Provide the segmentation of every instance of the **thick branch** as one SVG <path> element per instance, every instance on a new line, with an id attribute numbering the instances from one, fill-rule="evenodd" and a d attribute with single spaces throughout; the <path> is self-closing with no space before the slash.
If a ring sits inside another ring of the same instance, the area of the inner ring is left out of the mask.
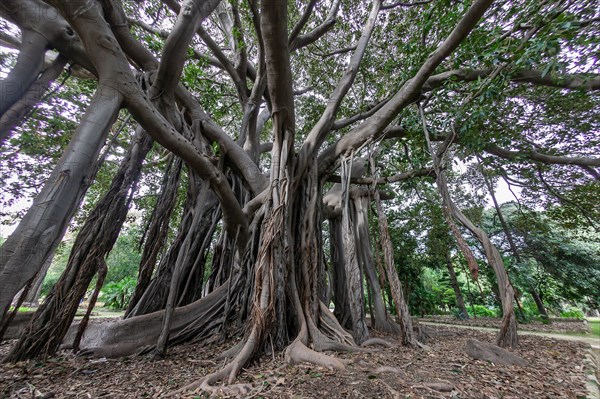
<path id="1" fill-rule="evenodd" d="M 534 70 L 520 70 L 516 71 L 508 71 L 509 79 L 517 84 L 523 82 L 537 85 L 561 88 L 573 90 L 592 91 L 600 90 L 600 75 L 596 74 L 549 74 L 543 75 L 542 71 Z M 427 81 L 423 88 L 424 91 L 429 91 L 442 85 L 449 80 L 455 80 L 469 82 L 490 76 L 494 70 L 476 70 L 465 68 L 447 71 L 431 76 Z"/>
<path id="2" fill-rule="evenodd" d="M 176 100 L 180 102 L 189 113 L 192 121 L 202 124 L 203 132 L 209 140 L 217 142 L 228 156 L 228 158 L 241 174 L 252 192 L 256 194 L 262 191 L 266 184 L 266 180 L 258 168 L 247 155 L 229 136 L 226 132 L 213 122 L 197 101 L 180 83 L 175 90 Z M 113 3 L 109 21 L 120 44 L 126 53 L 137 63 L 145 65 L 149 70 L 158 68 L 158 62 L 149 51 L 133 38 L 127 29 L 117 29 L 126 23 L 125 15 L 122 9 Z"/>
<path id="3" fill-rule="evenodd" d="M 290 32 L 289 41 L 291 43 L 293 43 L 307 23 L 310 17 L 315 6 L 319 0 L 310 0 L 310 1 L 306 8 L 304 12 L 293 28 L 291 34 Z"/>
<path id="4" fill-rule="evenodd" d="M 3 0 L 0 4 L 0 15 L 19 26 L 22 31 L 31 30 L 39 33 L 48 44 L 46 49 L 53 48 L 75 63 L 80 65 L 95 75 L 97 74 L 84 49 L 81 43 L 66 20 L 52 7 L 40 0 Z"/>
<path id="5" fill-rule="evenodd" d="M 381 3 L 381 0 L 377 0 L 373 2 L 371 11 L 363 29 L 360 39 L 358 40 L 357 47 L 350 60 L 349 64 L 330 97 L 326 108 L 319 120 L 311 130 L 298 153 L 298 162 L 296 174 L 301 176 L 308 164 L 308 160 L 313 156 L 323 142 L 328 132 L 330 131 L 342 101 L 352 85 L 358 72 L 359 66 L 364 55 L 372 33 L 375 27 Z"/>
<path id="6" fill-rule="evenodd" d="M 9 72 L 5 79 L 0 80 L 0 117 L 22 97 L 36 79 L 43 68 L 46 49 L 49 45 L 48 40 L 41 34 L 36 31 L 27 29 L 23 31 L 21 48 L 19 52 L 16 64 L 13 69 Z"/>
<path id="7" fill-rule="evenodd" d="M 106 80 L 125 97 L 125 104 L 133 116 L 148 133 L 159 143 L 179 156 L 195 170 L 199 176 L 210 183 L 222 206 L 224 223 L 229 233 L 235 236 L 239 233 L 239 246 L 244 247 L 247 230 L 247 223 L 240 206 L 226 178 L 220 170 L 214 165 L 209 157 L 199 151 L 192 143 L 175 130 L 153 105 L 134 79 L 127 60 L 118 45 L 113 33 L 105 22 L 97 6 L 91 6 L 86 0 L 75 0 L 66 5 L 59 1 L 58 5 L 77 31 L 86 47 L 94 64 L 100 75 L 100 81 Z"/>
<path id="8" fill-rule="evenodd" d="M 47 68 L 22 96 L 21 100 L 12 105 L 0 119 L 0 146 L 11 132 L 22 120 L 33 107 L 39 102 L 53 80 L 57 78 L 66 65 L 67 59 L 60 54 L 48 69 Z"/>
<path id="9" fill-rule="evenodd" d="M 334 2 L 327 17 L 324 22 L 311 31 L 303 35 L 299 35 L 294 38 L 290 38 L 290 51 L 294 51 L 298 49 L 306 46 L 316 41 L 331 29 L 335 23 L 335 18 L 337 14 L 340 4 L 340 0 L 334 0 Z"/>
<path id="10" fill-rule="evenodd" d="M 359 147 L 368 140 L 372 139 L 383 133 L 384 128 L 396 117 L 401 110 L 416 100 L 427 80 L 437 66 L 453 52 L 475 27 L 480 19 L 493 2 L 492 0 L 477 0 L 472 5 L 454 29 L 446 39 L 428 58 L 413 78 L 409 79 L 400 89 L 389 102 L 371 117 L 322 152 L 319 157 L 319 172 L 322 173 L 332 166 L 339 155 Z"/>
<path id="11" fill-rule="evenodd" d="M 546 164 L 575 165 L 579 166 L 596 167 L 600 167 L 600 158 L 584 157 L 571 157 L 559 156 L 544 154 L 532 149 L 525 151 L 515 151 L 503 149 L 495 145 L 490 145 L 485 148 L 485 151 L 489 153 L 505 159 L 528 159 L 532 161 L 540 162 Z"/>
<path id="12" fill-rule="evenodd" d="M 159 67 L 154 85 L 158 93 L 164 92 L 165 97 L 170 97 L 174 95 L 175 89 L 179 81 L 187 55 L 187 50 L 195 33 L 204 19 L 209 16 L 221 0 L 186 0 L 183 4 L 179 13 L 177 21 L 173 29 L 166 42 L 162 55 L 162 61 Z"/>
<path id="13" fill-rule="evenodd" d="M 435 175 L 433 168 L 427 168 L 423 169 L 413 170 L 401 173 L 391 176 L 379 178 L 351 178 L 349 183 L 356 184 L 366 184 L 366 185 L 395 183 L 401 181 L 408 180 L 415 177 L 425 177 L 429 176 L 434 177 Z M 337 183 L 341 182 L 341 176 L 331 175 L 327 180 L 331 182 Z"/>

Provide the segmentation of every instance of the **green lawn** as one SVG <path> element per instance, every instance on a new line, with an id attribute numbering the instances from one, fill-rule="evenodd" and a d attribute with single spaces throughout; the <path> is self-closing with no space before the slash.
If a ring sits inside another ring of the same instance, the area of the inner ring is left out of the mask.
<path id="1" fill-rule="evenodd" d="M 600 318 L 596 318 L 592 319 L 588 319 L 588 322 L 591 330 L 591 334 L 592 336 L 600 338 Z"/>
<path id="2" fill-rule="evenodd" d="M 587 321 L 591 331 L 589 334 L 571 332 L 566 334 L 567 335 L 579 336 L 586 337 L 596 338 L 600 339 L 600 318 L 586 318 Z"/>

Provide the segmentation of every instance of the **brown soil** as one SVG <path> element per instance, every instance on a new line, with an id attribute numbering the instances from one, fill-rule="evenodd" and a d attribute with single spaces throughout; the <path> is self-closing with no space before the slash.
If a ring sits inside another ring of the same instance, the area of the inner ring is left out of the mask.
<path id="1" fill-rule="evenodd" d="M 345 371 L 334 371 L 306 364 L 284 367 L 282 356 L 266 357 L 242 372 L 239 382 L 252 384 L 253 388 L 248 397 L 263 398 L 525 398 L 582 398 L 586 396 L 583 362 L 587 345 L 535 336 L 520 336 L 520 348 L 514 352 L 529 362 L 528 367 L 502 366 L 469 358 L 464 351 L 466 339 L 473 338 L 487 342 L 494 342 L 494 334 L 476 331 L 438 328 L 429 344 L 430 350 L 417 350 L 400 347 L 365 353 L 335 355 L 347 362 Z M 230 345 L 215 345 L 204 347 L 188 344 L 173 348 L 166 360 L 154 361 L 145 356 L 111 360 L 80 358 L 66 353 L 45 362 L 34 361 L 0 365 L 0 398 L 158 398 L 172 392 L 221 367 L 223 363 L 214 360 L 215 356 Z M 188 392 L 177 397 L 204 397 L 201 393 Z M 0 348 L 0 357 L 9 349 L 5 342 Z"/>

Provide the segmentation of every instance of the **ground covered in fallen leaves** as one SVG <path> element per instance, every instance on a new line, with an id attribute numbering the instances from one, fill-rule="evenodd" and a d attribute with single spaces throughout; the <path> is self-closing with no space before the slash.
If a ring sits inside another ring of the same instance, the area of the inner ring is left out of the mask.
<path id="1" fill-rule="evenodd" d="M 546 324 L 536 320 L 533 320 L 527 323 L 519 323 L 519 330 L 555 333 L 573 333 L 588 334 L 592 331 L 586 321 L 574 319 L 552 319 L 551 323 Z M 428 322 L 448 324 L 494 328 L 499 328 L 502 320 L 498 318 L 483 317 L 471 318 L 467 320 L 461 320 L 451 315 L 439 315 L 435 316 L 426 316 L 417 320 Z"/>
<path id="2" fill-rule="evenodd" d="M 262 398 L 510 398 L 586 398 L 584 359 L 587 345 L 580 343 L 535 336 L 520 336 L 520 349 L 513 351 L 528 361 L 529 365 L 525 367 L 498 365 L 470 358 L 464 351 L 466 339 L 471 338 L 494 343 L 494 333 L 440 327 L 435 329 L 427 351 L 400 347 L 381 349 L 367 353 L 352 353 L 334 354 L 346 362 L 346 371 L 334 371 L 306 364 L 285 367 L 282 356 L 266 357 L 244 370 L 238 381 L 252 384 L 253 388 L 247 397 Z M 120 359 L 92 359 L 74 356 L 67 353 L 44 362 L 34 361 L 0 365 L 0 398 L 161 398 L 221 367 L 224 363 L 213 359 L 232 343 L 204 347 L 188 344 L 172 348 L 167 359 L 156 361 L 147 356 L 132 357 Z M 200 392 L 185 392 L 175 397 L 204 398 Z M 8 350 L 8 342 L 0 345 L 0 357 Z"/>

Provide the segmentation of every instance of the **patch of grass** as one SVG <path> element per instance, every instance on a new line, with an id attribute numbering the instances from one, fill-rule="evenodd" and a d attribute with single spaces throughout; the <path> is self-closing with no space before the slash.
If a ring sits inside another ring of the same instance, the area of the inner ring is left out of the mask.
<path id="1" fill-rule="evenodd" d="M 18 310 L 19 314 L 20 313 L 32 312 L 36 310 L 38 308 L 24 307 L 19 307 Z M 9 311 L 11 311 L 11 313 L 14 309 L 14 307 L 12 306 L 10 306 Z"/>
<path id="2" fill-rule="evenodd" d="M 587 322 L 590 328 L 590 333 L 569 332 L 565 335 L 579 336 L 581 337 L 596 338 L 600 339 L 600 318 L 586 318 Z"/>
<path id="3" fill-rule="evenodd" d="M 591 335 L 595 337 L 600 338 L 600 319 L 596 319 L 592 320 L 588 319 L 588 321 L 591 331 Z"/>

